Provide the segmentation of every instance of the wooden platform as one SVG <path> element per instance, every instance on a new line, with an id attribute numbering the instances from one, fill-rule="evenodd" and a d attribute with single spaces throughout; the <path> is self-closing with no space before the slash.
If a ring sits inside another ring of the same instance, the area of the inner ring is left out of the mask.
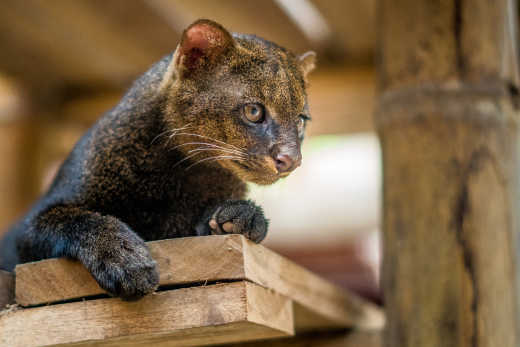
<path id="1" fill-rule="evenodd" d="M 149 247 L 159 266 L 160 278 L 160 290 L 136 302 L 124 302 L 117 298 L 100 298 L 104 293 L 83 266 L 77 262 L 63 259 L 53 259 L 21 265 L 16 268 L 16 303 L 25 308 L 0 312 L 0 346 L 41 346 L 58 344 L 122 346 L 195 346 L 249 341 L 287 336 L 303 332 L 351 327 L 368 330 L 378 330 L 384 323 L 384 316 L 377 307 L 342 289 L 337 287 L 264 247 L 253 243 L 238 235 L 187 238 L 150 242 Z"/>

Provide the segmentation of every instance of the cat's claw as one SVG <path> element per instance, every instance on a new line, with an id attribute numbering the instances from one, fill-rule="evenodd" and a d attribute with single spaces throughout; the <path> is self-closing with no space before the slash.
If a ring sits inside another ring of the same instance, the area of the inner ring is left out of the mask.
<path id="1" fill-rule="evenodd" d="M 267 233 L 268 221 L 264 216 L 262 209 L 251 201 L 237 200 L 229 200 L 218 207 L 212 215 L 208 224 L 211 229 L 211 233 L 219 235 L 232 233 L 233 234 L 241 234 L 253 241 L 257 243 L 261 242 L 265 237 Z"/>

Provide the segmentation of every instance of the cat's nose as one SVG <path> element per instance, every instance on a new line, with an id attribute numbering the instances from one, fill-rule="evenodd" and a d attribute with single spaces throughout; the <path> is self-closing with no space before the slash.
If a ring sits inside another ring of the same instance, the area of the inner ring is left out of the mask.
<path id="1" fill-rule="evenodd" d="M 294 157 L 291 156 L 286 154 L 278 154 L 275 159 L 276 167 L 277 171 L 280 173 L 288 172 L 293 170 L 301 164 L 301 155 L 298 155 Z"/>

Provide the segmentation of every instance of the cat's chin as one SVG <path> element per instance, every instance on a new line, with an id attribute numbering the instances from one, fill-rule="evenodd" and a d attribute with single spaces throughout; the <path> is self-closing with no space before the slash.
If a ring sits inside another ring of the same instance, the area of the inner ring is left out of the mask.
<path id="1" fill-rule="evenodd" d="M 245 181 L 253 183 L 260 185 L 270 185 L 274 183 L 280 179 L 282 177 L 278 176 L 265 176 L 261 177 L 253 177 L 249 179 L 245 180 Z"/>
<path id="2" fill-rule="evenodd" d="M 237 170 L 233 170 L 237 177 L 239 177 L 242 181 L 247 182 L 254 183 L 260 185 L 271 185 L 283 177 L 273 174 L 269 172 L 249 171 L 242 169 Z"/>
<path id="3" fill-rule="evenodd" d="M 281 178 L 287 177 L 289 173 L 284 175 L 280 175 L 269 167 L 248 167 L 240 162 L 224 161 L 218 163 L 222 165 L 221 166 L 230 171 L 242 181 L 247 182 L 254 183 L 260 185 L 270 185 L 276 182 Z"/>

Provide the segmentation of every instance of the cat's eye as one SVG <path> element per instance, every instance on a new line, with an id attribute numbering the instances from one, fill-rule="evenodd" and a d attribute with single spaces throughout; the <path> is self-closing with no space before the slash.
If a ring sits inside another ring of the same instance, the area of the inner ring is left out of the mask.
<path id="1" fill-rule="evenodd" d="M 310 117 L 302 114 L 303 115 L 299 115 L 298 123 L 297 127 L 299 132 L 303 131 L 303 130 L 305 126 L 307 121 L 310 120 Z"/>
<path id="2" fill-rule="evenodd" d="M 265 117 L 265 110 L 263 106 L 263 105 L 256 103 L 251 103 L 244 105 L 243 112 L 244 112 L 244 116 L 251 122 L 255 123 L 259 123 L 263 121 Z"/>
<path id="3" fill-rule="evenodd" d="M 305 119 L 301 117 L 299 119 L 298 126 L 298 130 L 300 130 L 300 131 L 304 128 L 305 124 Z"/>

